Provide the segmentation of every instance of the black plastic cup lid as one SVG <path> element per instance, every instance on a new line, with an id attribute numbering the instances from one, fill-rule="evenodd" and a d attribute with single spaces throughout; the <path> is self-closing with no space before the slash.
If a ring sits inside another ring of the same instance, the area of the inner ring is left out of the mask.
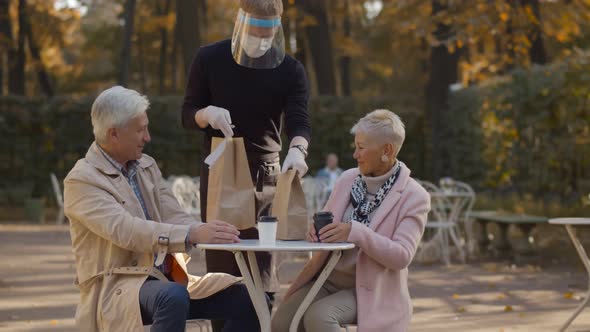
<path id="1" fill-rule="evenodd" d="M 278 222 L 278 219 L 276 217 L 270 216 L 261 216 L 260 218 L 259 216 L 258 222 Z"/>
<path id="2" fill-rule="evenodd" d="M 315 216 L 320 217 L 333 217 L 333 213 L 329 211 L 319 211 L 321 212 L 317 212 L 313 215 Z"/>

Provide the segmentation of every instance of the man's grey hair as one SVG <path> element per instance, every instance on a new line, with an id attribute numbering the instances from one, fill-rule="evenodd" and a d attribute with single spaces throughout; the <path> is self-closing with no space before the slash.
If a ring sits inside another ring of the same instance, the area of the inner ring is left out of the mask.
<path id="1" fill-rule="evenodd" d="M 282 15 L 283 11 L 283 5 L 282 0 L 240 0 L 240 8 L 249 14 L 261 16 L 278 16 Z"/>
<path id="2" fill-rule="evenodd" d="M 351 133 L 354 134 L 361 132 L 368 134 L 373 138 L 382 144 L 391 143 L 394 147 L 394 154 L 397 155 L 401 148 L 405 139 L 405 128 L 404 124 L 398 115 L 386 109 L 378 109 L 369 113 L 358 121 L 351 129 Z"/>
<path id="3" fill-rule="evenodd" d="M 119 128 L 123 127 L 133 118 L 148 110 L 149 102 L 147 98 L 136 91 L 119 86 L 115 86 L 103 91 L 97 98 L 92 105 L 91 114 L 91 118 L 95 140 L 99 143 L 105 142 L 108 130 L 112 128 Z"/>

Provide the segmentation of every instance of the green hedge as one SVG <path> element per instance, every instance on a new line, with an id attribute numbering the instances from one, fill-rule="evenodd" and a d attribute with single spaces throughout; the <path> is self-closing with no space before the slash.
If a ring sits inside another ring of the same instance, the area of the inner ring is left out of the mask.
<path id="1" fill-rule="evenodd" d="M 0 97 L 0 129 L 5 138 L 0 145 L 0 175 L 0 204 L 19 204 L 34 191 L 51 197 L 49 173 L 54 171 L 61 180 L 78 160 L 82 158 L 93 140 L 90 111 L 94 96 L 78 98 L 70 97 L 57 97 L 50 100 L 37 98 Z M 323 165 L 325 156 L 329 152 L 336 152 L 341 158 L 341 166 L 347 168 L 356 166 L 352 157 L 352 136 L 348 131 L 358 119 L 374 108 L 387 108 L 397 112 L 405 120 L 408 130 L 408 138 L 400 156 L 413 169 L 415 174 L 421 175 L 424 169 L 423 160 L 424 151 L 422 127 L 423 119 L 413 99 L 402 100 L 398 98 L 357 99 L 317 98 L 310 101 L 310 111 L 314 130 L 308 163 L 312 175 Z M 190 132 L 181 128 L 180 117 L 181 96 L 167 97 L 150 97 L 151 106 L 149 112 L 152 141 L 146 148 L 145 152 L 155 157 L 164 175 L 181 174 L 198 175 L 202 134 L 198 132 Z"/>
<path id="2" fill-rule="evenodd" d="M 590 190 L 590 55 L 582 53 L 557 64 L 525 70 L 520 69 L 487 85 L 467 88 L 451 94 L 444 140 L 431 144 L 423 113 L 422 96 L 393 96 L 385 98 L 349 98 L 323 97 L 311 99 L 309 108 L 312 119 L 313 135 L 308 162 L 312 174 L 322 167 L 326 153 L 333 152 L 339 154 L 342 168 L 354 167 L 351 128 L 358 119 L 375 108 L 387 108 L 399 114 L 406 124 L 407 138 L 399 156 L 412 168 L 414 177 L 430 180 L 429 148 L 444 148 L 449 154 L 444 173 L 472 184 L 476 189 L 502 193 L 530 194 L 536 198 L 565 198 L 577 201 Z M 48 174 L 52 170 L 62 179 L 79 158 L 83 157 L 93 139 L 89 114 L 94 96 L 79 97 L 59 97 L 48 100 L 40 98 L 0 97 L 0 129 L 4 138 L 0 144 L 0 204 L 19 203 L 33 191 L 49 194 Z M 145 151 L 157 159 L 164 175 L 179 174 L 198 175 L 202 134 L 181 129 L 179 112 L 182 98 L 178 96 L 166 97 L 151 97 L 150 124 L 152 142 Z"/>
<path id="3" fill-rule="evenodd" d="M 577 198 L 590 192 L 590 54 L 582 53 L 558 63 L 547 66 L 536 66 L 528 70 L 519 69 L 489 85 L 466 89 L 452 96 L 451 105 L 457 115 L 468 121 L 457 125 L 457 131 L 464 131 L 465 137 L 473 141 L 463 140 L 455 150 L 463 148 L 470 153 L 457 154 L 468 161 L 463 170 L 465 179 L 478 179 L 483 186 L 493 188 L 509 188 L 520 194 L 526 193 L 541 198 Z M 474 171 L 473 165 L 485 166 L 474 174 L 464 174 Z M 461 174 L 461 169 L 454 169 L 455 174 Z"/>

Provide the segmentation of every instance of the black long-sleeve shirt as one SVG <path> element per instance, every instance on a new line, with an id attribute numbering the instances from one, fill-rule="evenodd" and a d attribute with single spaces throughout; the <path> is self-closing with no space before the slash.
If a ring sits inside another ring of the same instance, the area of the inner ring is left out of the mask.
<path id="1" fill-rule="evenodd" d="M 281 151 L 281 117 L 284 113 L 286 131 L 289 141 L 296 136 L 301 136 L 311 141 L 311 130 L 307 108 L 309 96 L 309 86 L 303 65 L 295 59 L 287 55 L 281 65 L 273 69 L 253 69 L 238 65 L 233 59 L 231 51 L 231 40 L 224 41 L 201 47 L 191 65 L 182 112 L 182 123 L 184 128 L 205 130 L 206 137 L 223 137 L 221 131 L 212 129 L 211 127 L 201 128 L 195 123 L 194 116 L 197 111 L 209 105 L 225 108 L 230 112 L 235 137 L 244 137 L 246 151 L 257 153 L 272 153 Z M 204 149 L 208 153 L 210 140 L 206 139 Z"/>

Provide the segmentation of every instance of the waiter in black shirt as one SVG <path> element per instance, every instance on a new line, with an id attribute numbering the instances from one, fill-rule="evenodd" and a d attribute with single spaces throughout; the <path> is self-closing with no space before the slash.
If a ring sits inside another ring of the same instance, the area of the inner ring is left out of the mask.
<path id="1" fill-rule="evenodd" d="M 281 170 L 295 169 L 300 177 L 304 176 L 308 169 L 305 159 L 311 135 L 308 110 L 309 87 L 303 64 L 285 53 L 281 17 L 283 6 L 281 0 L 240 0 L 240 8 L 237 16 L 232 39 L 201 47 L 191 65 L 182 112 L 182 123 L 186 129 L 201 129 L 205 134 L 201 165 L 201 208 L 203 221 L 206 221 L 208 168 L 203 162 L 210 151 L 212 137 L 243 137 L 253 182 L 257 184 L 256 203 L 257 217 L 269 214 L 276 184 L 276 176 Z M 207 272 L 222 272 L 241 275 L 232 253 L 219 251 L 206 251 Z M 275 292 L 279 289 L 275 271 L 271 271 L 271 254 L 262 252 L 258 259 L 266 292 Z M 279 152 L 281 148 L 281 121 L 283 117 L 287 136 L 289 140 L 289 149 L 281 169 L 279 162 Z M 258 238 L 257 229 L 241 230 L 240 238 Z"/>

